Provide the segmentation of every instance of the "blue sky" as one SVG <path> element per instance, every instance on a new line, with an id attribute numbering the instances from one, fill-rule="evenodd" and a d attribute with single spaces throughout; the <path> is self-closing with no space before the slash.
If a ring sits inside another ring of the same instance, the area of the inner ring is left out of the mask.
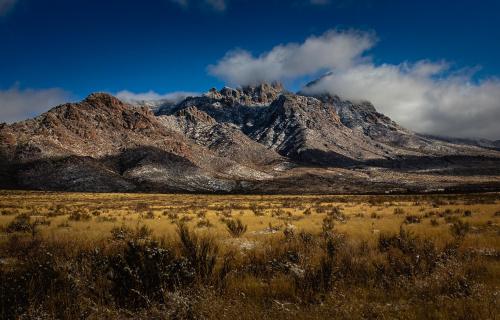
<path id="1" fill-rule="evenodd" d="M 230 83 L 227 69 L 217 73 L 208 67 L 223 63 L 226 54 L 240 47 L 256 60 L 273 50 L 277 45 L 295 43 L 299 46 L 312 37 L 321 37 L 330 32 L 349 33 L 361 33 L 370 37 L 370 45 L 354 57 L 356 66 L 367 65 L 359 59 L 369 59 L 369 65 L 378 72 L 381 66 L 395 66 L 399 75 L 406 76 L 405 64 L 414 72 L 415 64 L 426 62 L 436 65 L 446 64 L 446 68 L 428 76 L 429 86 L 445 86 L 438 79 L 443 77 L 455 84 L 456 73 L 465 78 L 460 85 L 472 85 L 483 91 L 485 82 L 492 83 L 495 90 L 500 72 L 500 0 L 469 1 L 325 0 L 256 1 L 252 0 L 155 0 L 146 1 L 108 0 L 0 0 L 0 108 L 0 115 L 5 121 L 35 115 L 49 104 L 64 99 L 78 100 L 95 91 L 117 93 L 124 90 L 136 93 L 152 91 L 159 94 L 180 91 L 201 92 Z M 333 67 L 329 63 L 310 70 L 278 78 L 294 90 L 298 90 L 306 82 Z M 52 90 L 55 99 L 40 103 L 40 108 L 30 109 L 22 108 L 21 103 L 34 103 L 30 99 L 8 103 L 24 95 L 36 101 L 36 94 L 40 91 L 51 97 L 47 90 Z M 485 136 L 500 139 L 500 132 L 455 132 L 456 128 L 448 128 L 452 134 Z M 347 92 L 360 89 L 347 87 L 346 80 L 340 84 L 329 83 L 326 90 L 343 89 Z M 395 105 L 381 110 L 397 119 L 405 117 Z M 373 95 L 353 97 L 348 98 L 372 98 L 381 103 L 386 102 Z M 487 105 L 487 111 L 496 115 L 497 106 Z M 443 133 L 423 126 L 415 130 Z M 343 77 L 353 76 L 344 72 Z"/>

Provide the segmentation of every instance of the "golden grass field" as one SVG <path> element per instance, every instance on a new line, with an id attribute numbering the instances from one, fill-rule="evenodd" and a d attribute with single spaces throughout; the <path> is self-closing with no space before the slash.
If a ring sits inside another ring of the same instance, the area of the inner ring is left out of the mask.
<path id="1" fill-rule="evenodd" d="M 3 280 L 28 273 L 32 279 L 3 284 L 1 315 L 5 318 L 38 316 L 44 318 L 159 318 L 236 318 L 257 319 L 261 318 L 314 319 L 328 318 L 437 319 L 494 319 L 499 317 L 498 297 L 500 286 L 500 194 L 369 196 L 200 195 L 112 194 L 1 191 L 0 196 L 0 269 Z M 161 279 L 156 275 L 181 260 L 186 260 L 193 275 L 181 281 L 173 270 Z M 47 258 L 29 258 L 49 253 L 52 278 L 33 272 L 29 266 Z M 150 252 L 160 248 L 169 251 L 169 263 L 151 258 Z M 104 269 L 95 268 L 95 254 L 107 262 Z M 133 248 L 133 258 L 145 262 L 138 265 L 125 258 Z M 125 269 L 115 265 L 116 256 L 128 263 Z M 62 288 L 40 292 L 42 284 Z M 135 274 L 117 277 L 117 273 L 131 269 Z M 240 224 L 242 230 L 230 232 L 228 226 Z M 67 306 L 59 301 L 61 292 L 66 292 Z M 27 291 L 21 295 L 8 285 Z M 190 239 L 182 240 L 182 228 Z M 19 310 L 12 310 L 12 303 L 19 304 Z M 147 282 L 154 276 L 156 283 Z"/>

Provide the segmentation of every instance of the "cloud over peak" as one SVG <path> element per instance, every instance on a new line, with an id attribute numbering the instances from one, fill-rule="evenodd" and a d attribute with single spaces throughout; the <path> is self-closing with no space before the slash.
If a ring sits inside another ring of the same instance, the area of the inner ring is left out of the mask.
<path id="1" fill-rule="evenodd" d="M 119 99 L 125 102 L 132 103 L 143 102 L 164 100 L 176 103 L 180 101 L 189 96 L 196 96 L 200 93 L 192 92 L 187 92 L 181 91 L 168 93 L 164 94 L 160 94 L 151 90 L 146 92 L 139 93 L 135 93 L 127 90 L 123 90 L 116 93 L 115 96 Z"/>
<path id="2" fill-rule="evenodd" d="M 256 57 L 247 51 L 239 49 L 229 52 L 217 63 L 208 67 L 209 73 L 231 84 L 244 85 L 250 85 L 262 82 L 280 81 L 297 78 L 302 76 L 314 74 L 323 71 L 333 69 L 344 69 L 363 60 L 362 53 L 371 48 L 375 42 L 375 37 L 371 33 L 355 31 L 341 31 L 331 30 L 320 36 L 311 36 L 302 43 L 292 43 L 276 46 L 269 51 Z"/>
<path id="3" fill-rule="evenodd" d="M 457 72 L 450 69 L 450 63 L 443 61 L 436 62 L 425 60 L 395 64 L 375 64 L 366 54 L 377 43 L 375 34 L 358 31 L 343 31 L 332 30 L 320 36 L 311 36 L 302 43 L 281 44 L 258 56 L 253 56 L 250 52 L 240 49 L 229 52 L 215 64 L 208 67 L 209 73 L 231 84 L 244 85 L 266 82 L 299 79 L 305 76 L 314 76 L 319 73 L 328 74 L 302 90 L 309 94 L 322 93 L 337 94 L 346 99 L 371 101 L 379 111 L 389 116 L 404 126 L 418 132 L 446 136 L 487 138 L 496 140 L 500 138 L 500 79 L 490 78 L 474 81 L 474 67 Z"/>
<path id="4" fill-rule="evenodd" d="M 9 123 L 18 121 L 37 116 L 52 107 L 67 102 L 71 99 L 71 94 L 68 92 L 58 88 L 42 89 L 21 89 L 16 85 L 6 90 L 0 90 L 0 122 L 5 122 Z"/>

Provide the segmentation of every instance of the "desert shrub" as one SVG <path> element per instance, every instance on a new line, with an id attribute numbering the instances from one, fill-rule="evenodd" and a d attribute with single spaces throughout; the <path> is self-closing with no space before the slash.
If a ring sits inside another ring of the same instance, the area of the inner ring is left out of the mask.
<path id="1" fill-rule="evenodd" d="M 293 225 L 288 225 L 284 228 L 283 232 L 283 236 L 284 234 L 285 239 L 289 241 L 295 238 L 295 229 Z"/>
<path id="2" fill-rule="evenodd" d="M 342 222 L 346 222 L 347 218 L 345 214 L 343 213 L 341 208 L 337 207 L 333 207 L 328 213 L 328 217 L 329 216 L 333 219 Z"/>
<path id="3" fill-rule="evenodd" d="M 111 256 L 109 263 L 109 270 L 111 285 L 111 293 L 118 305 L 130 309 L 148 307 L 154 302 L 164 303 L 165 291 L 171 291 L 177 288 L 184 287 L 194 282 L 194 270 L 188 260 L 183 258 L 177 259 L 170 250 L 160 247 L 156 241 L 148 241 L 144 243 L 129 240 L 123 254 Z"/>
<path id="4" fill-rule="evenodd" d="M 180 223 L 183 223 L 191 221 L 194 218 L 192 217 L 187 215 L 183 215 L 179 220 Z"/>
<path id="5" fill-rule="evenodd" d="M 258 207 L 256 203 L 251 203 L 250 206 L 250 210 L 255 214 L 253 215 L 259 216 L 263 216 L 264 214 L 264 210 L 262 208 Z"/>
<path id="6" fill-rule="evenodd" d="M 100 216 L 101 214 L 102 213 L 98 210 L 93 210 L 91 214 L 96 217 Z"/>
<path id="7" fill-rule="evenodd" d="M 278 218 L 284 215 L 287 215 L 288 213 L 288 212 L 281 208 L 277 208 L 277 209 L 272 210 L 271 216 L 274 217 L 278 217 Z"/>
<path id="8" fill-rule="evenodd" d="M 140 202 L 136 204 L 135 209 L 136 212 L 142 212 L 150 210 L 150 208 L 149 204 L 142 202 Z"/>
<path id="9" fill-rule="evenodd" d="M 56 259 L 55 251 L 46 249 L 32 242 L 25 248 L 30 254 L 20 255 L 18 257 L 20 263 L 16 264 L 14 268 L 0 268 L 0 315 L 2 319 L 15 319 L 20 318 L 33 306 L 37 306 L 43 310 L 51 310 L 51 318 L 62 319 L 70 318 L 80 313 L 79 306 L 77 302 L 79 292 L 75 279 L 64 270 Z M 52 303 L 57 300 L 59 303 Z"/>
<path id="10" fill-rule="evenodd" d="M 396 215 L 401 215 L 405 213 L 405 210 L 403 208 L 397 207 L 395 209 L 394 207 L 393 213 Z"/>
<path id="11" fill-rule="evenodd" d="M 132 237 L 134 233 L 132 229 L 124 225 L 123 225 L 119 227 L 117 226 L 112 228 L 110 232 L 111 232 L 111 238 L 115 240 L 121 240 L 128 239 Z"/>
<path id="12" fill-rule="evenodd" d="M 332 288 L 333 280 L 333 274 L 334 262 L 332 258 L 322 257 L 319 264 L 315 266 L 309 266 L 302 272 L 294 274 L 294 284 L 296 289 L 296 293 L 303 301 L 310 302 L 316 302 L 318 298 L 318 294 L 327 292 Z"/>
<path id="13" fill-rule="evenodd" d="M 269 222 L 268 225 L 267 229 L 266 229 L 268 232 L 273 233 L 279 231 L 281 228 L 281 226 L 277 225 L 275 226 L 271 224 L 273 223 Z"/>
<path id="14" fill-rule="evenodd" d="M 239 237 L 244 234 L 247 230 L 247 226 L 242 223 L 240 219 L 235 219 L 237 220 L 231 219 L 229 219 L 225 221 L 226 227 L 231 236 L 235 237 Z"/>
<path id="15" fill-rule="evenodd" d="M 25 214 L 19 214 L 8 224 L 6 228 L 6 232 L 10 233 L 17 232 L 33 232 L 34 226 L 31 222 L 31 219 L 29 215 Z"/>
<path id="16" fill-rule="evenodd" d="M 330 216 L 329 218 L 328 216 L 324 218 L 322 222 L 322 233 L 325 235 L 327 235 L 333 231 L 335 225 L 334 221 Z"/>
<path id="17" fill-rule="evenodd" d="M 232 210 L 230 208 L 226 208 L 224 209 L 223 209 L 221 213 L 223 217 L 227 218 L 231 218 L 232 216 Z"/>
<path id="18" fill-rule="evenodd" d="M 470 230 L 470 224 L 461 220 L 455 220 L 450 227 L 450 231 L 453 236 L 457 238 L 463 238 Z"/>
<path id="19" fill-rule="evenodd" d="M 416 244 L 417 239 L 412 233 L 401 226 L 398 234 L 382 233 L 379 236 L 378 243 L 378 247 L 380 252 L 387 252 L 391 248 L 396 248 L 404 252 L 411 252 L 415 250 Z"/>
<path id="20" fill-rule="evenodd" d="M 213 227 L 213 225 L 208 219 L 204 218 L 203 218 L 199 220 L 196 225 L 199 228 L 208 228 Z"/>
<path id="21" fill-rule="evenodd" d="M 201 219 L 206 217 L 206 215 L 207 211 L 205 210 L 200 210 L 196 212 L 197 217 Z"/>
<path id="22" fill-rule="evenodd" d="M 437 268 L 440 258 L 440 254 L 432 241 L 427 240 L 423 240 L 415 236 L 401 226 L 399 234 L 386 234 L 384 233 L 379 236 L 378 247 L 379 251 L 383 253 L 387 262 L 382 268 L 378 270 L 379 274 L 380 280 L 392 279 L 391 283 L 398 283 L 393 278 L 402 277 L 411 277 L 427 275 L 431 273 Z"/>
<path id="23" fill-rule="evenodd" d="M 445 222 L 448 223 L 454 223 L 460 220 L 459 217 L 455 216 L 445 216 Z"/>
<path id="24" fill-rule="evenodd" d="M 116 222 L 117 220 L 117 218 L 116 217 L 104 216 L 98 216 L 96 219 L 97 222 Z"/>
<path id="25" fill-rule="evenodd" d="M 68 220 L 73 221 L 88 221 L 93 218 L 92 217 L 89 213 L 77 211 L 74 211 L 69 215 Z"/>
<path id="26" fill-rule="evenodd" d="M 307 247 L 311 244 L 313 243 L 314 238 L 313 234 L 309 233 L 310 232 L 301 231 L 298 236 L 303 245 Z"/>
<path id="27" fill-rule="evenodd" d="M 174 212 L 168 212 L 167 215 L 168 219 L 172 221 L 175 221 L 179 219 L 179 217 L 178 213 Z"/>
<path id="28" fill-rule="evenodd" d="M 421 222 L 421 218 L 419 216 L 413 215 L 407 215 L 405 218 L 404 223 L 409 224 L 417 224 Z"/>
<path id="29" fill-rule="evenodd" d="M 116 226 L 111 229 L 111 238 L 115 240 L 128 240 L 126 241 L 132 240 L 137 241 L 143 239 L 148 239 L 152 237 L 152 229 L 145 225 L 138 225 L 133 229 L 124 225 L 120 226 Z"/>
<path id="30" fill-rule="evenodd" d="M 218 253 L 218 248 L 213 239 L 206 237 L 200 237 L 193 232 L 192 233 L 185 224 L 179 222 L 177 230 L 180 240 L 182 254 L 186 257 L 193 268 L 197 277 L 200 281 L 207 281 L 212 275 L 215 265 Z"/>
<path id="31" fill-rule="evenodd" d="M 142 217 L 145 219 L 150 219 L 150 220 L 155 218 L 155 215 L 153 211 L 151 210 L 147 211 L 146 213 L 142 214 Z"/>
<path id="32" fill-rule="evenodd" d="M 471 210 L 465 210 L 463 214 L 464 217 L 471 217 L 472 215 L 472 214 Z"/>
<path id="33" fill-rule="evenodd" d="M 308 208 L 302 213 L 305 215 L 311 215 L 312 213 L 312 208 Z"/>
<path id="34" fill-rule="evenodd" d="M 431 225 L 434 226 L 438 226 L 439 224 L 438 220 L 433 218 L 433 219 L 430 220 Z"/>
<path id="35" fill-rule="evenodd" d="M 428 211 L 424 213 L 424 218 L 427 218 L 432 217 L 436 215 L 436 212 L 434 211 Z"/>

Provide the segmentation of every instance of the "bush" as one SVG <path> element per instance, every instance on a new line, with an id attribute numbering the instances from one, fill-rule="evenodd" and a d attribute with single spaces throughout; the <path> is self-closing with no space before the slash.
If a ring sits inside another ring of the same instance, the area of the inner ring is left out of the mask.
<path id="1" fill-rule="evenodd" d="M 421 222 L 421 218 L 419 216 L 413 215 L 407 215 L 405 218 L 405 219 L 404 223 L 409 224 L 417 224 Z"/>
<path id="2" fill-rule="evenodd" d="M 213 225 L 208 219 L 204 218 L 203 218 L 199 220 L 196 225 L 199 228 L 208 228 L 213 227 Z"/>
<path id="3" fill-rule="evenodd" d="M 464 217 L 470 217 L 472 216 L 472 212 L 469 210 L 465 210 L 463 214 Z"/>
<path id="4" fill-rule="evenodd" d="M 30 216 L 26 214 L 19 214 L 7 225 L 6 232 L 10 233 L 17 232 L 33 232 L 35 226 L 31 222 Z"/>
<path id="5" fill-rule="evenodd" d="M 458 238 L 462 238 L 470 231 L 470 227 L 469 223 L 465 223 L 461 220 L 458 220 L 454 222 L 453 223 L 450 227 L 450 231 L 454 237 Z"/>
<path id="6" fill-rule="evenodd" d="M 393 213 L 396 215 L 401 215 L 405 213 L 405 210 L 403 208 L 397 207 L 396 209 L 395 207 Z"/>
<path id="7" fill-rule="evenodd" d="M 91 219 L 92 217 L 93 216 L 85 212 L 81 212 L 75 211 L 77 212 L 73 212 L 69 215 L 68 220 L 73 221 L 87 221 Z"/>
<path id="8" fill-rule="evenodd" d="M 119 227 L 112 227 L 111 233 L 112 239 L 117 240 L 127 240 L 131 241 L 132 240 L 149 239 L 152 235 L 152 230 L 145 225 L 138 226 L 134 229 L 128 227 L 123 225 Z"/>
<path id="9" fill-rule="evenodd" d="M 194 269 L 197 277 L 200 281 L 204 282 L 208 280 L 212 274 L 214 269 L 218 252 L 218 247 L 211 238 L 204 237 L 200 237 L 193 232 L 192 233 L 185 224 L 179 222 L 177 232 L 179 236 L 183 255 L 187 258 L 189 262 Z"/>
<path id="10" fill-rule="evenodd" d="M 335 225 L 334 221 L 330 216 L 329 218 L 328 216 L 324 218 L 322 224 L 322 229 L 323 235 L 327 235 L 331 233 L 333 230 Z"/>
<path id="11" fill-rule="evenodd" d="M 149 204 L 141 202 L 140 202 L 136 204 L 135 211 L 137 212 L 141 212 L 150 210 L 150 208 Z"/>
<path id="12" fill-rule="evenodd" d="M 131 309 L 146 307 L 150 306 L 153 302 L 164 303 L 164 294 L 166 290 L 172 291 L 178 288 L 184 287 L 193 283 L 194 279 L 194 270 L 188 261 L 182 258 L 178 259 L 168 250 L 160 247 L 156 241 L 148 241 L 144 243 L 133 241 L 129 241 L 123 254 L 110 257 L 109 267 L 110 280 L 112 284 L 111 293 L 118 305 Z"/>
<path id="13" fill-rule="evenodd" d="M 347 218 L 340 208 L 338 207 L 334 207 L 329 213 L 328 211 L 328 216 L 335 220 L 342 222 L 346 222 Z"/>
<path id="14" fill-rule="evenodd" d="M 226 220 L 225 221 L 226 227 L 229 233 L 234 237 L 239 237 L 244 234 L 247 230 L 247 226 L 242 223 L 240 219 L 232 220 L 234 219 L 228 219 Z"/>

